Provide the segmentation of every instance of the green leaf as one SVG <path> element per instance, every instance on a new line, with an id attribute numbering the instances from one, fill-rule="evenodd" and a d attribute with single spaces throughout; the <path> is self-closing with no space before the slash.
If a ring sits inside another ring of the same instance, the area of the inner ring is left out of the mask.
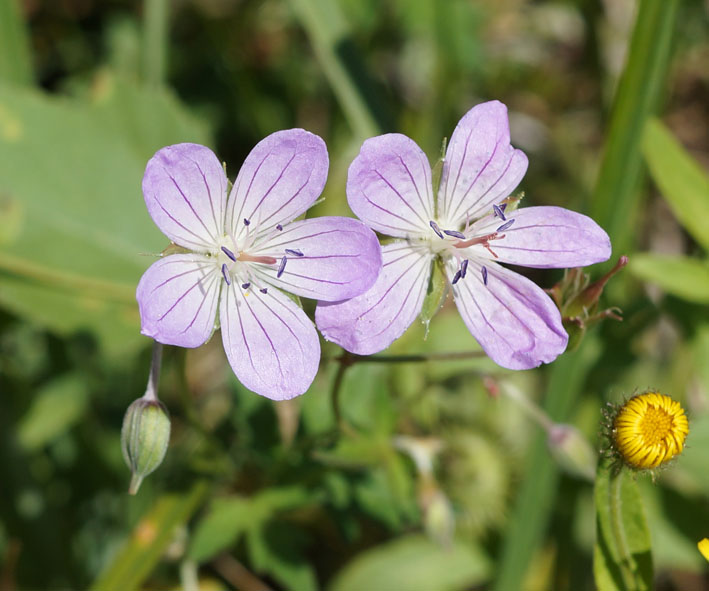
<path id="1" fill-rule="evenodd" d="M 304 552 L 310 542 L 309 538 L 303 530 L 287 522 L 281 522 L 271 521 L 258 530 L 250 530 L 247 539 L 250 557 L 255 569 L 260 572 L 268 573 L 281 582 L 284 588 L 291 589 L 295 591 L 315 591 L 318 587 L 314 569 L 309 564 Z"/>
<path id="2" fill-rule="evenodd" d="M 153 224 L 145 207 L 140 187 L 146 161 L 162 146 L 180 141 L 206 142 L 205 129 L 185 115 L 173 97 L 164 92 L 149 92 L 104 73 L 95 80 L 92 101 L 62 99 L 0 83 L 0 205 L 12 212 L 13 222 L 0 224 L 0 304 L 21 315 L 51 329 L 69 333 L 83 328 L 92 331 L 115 352 L 124 352 L 140 343 L 135 288 L 141 275 L 153 260 L 143 253 L 159 253 L 169 242 Z"/>
<path id="3" fill-rule="evenodd" d="M 21 444 L 28 450 L 33 451 L 50 442 L 70 429 L 83 415 L 86 409 L 88 401 L 88 390 L 86 382 L 79 374 L 74 373 L 56 378 L 40 390 L 33 399 L 30 407 L 20 421 L 18 428 L 18 438 Z"/>
<path id="4" fill-rule="evenodd" d="M 359 555 L 340 572 L 330 586 L 328 591 L 361 591 L 367 589 L 398 589 L 410 591 L 443 591 L 449 589 L 464 589 L 479 585 L 487 579 L 490 568 L 489 561 L 480 549 L 454 541 L 450 547 L 441 547 L 422 535 L 409 535 L 376 547 Z"/>
<path id="5" fill-rule="evenodd" d="M 640 149 L 645 122 L 655 111 L 664 93 L 667 68 L 671 54 L 672 42 L 676 25 L 679 0 L 644 1 L 638 4 L 638 15 L 630 43 L 626 65 L 619 81 L 614 103 L 602 162 L 592 200 L 592 216 L 608 232 L 615 254 L 627 252 L 636 236 L 636 222 L 640 207 L 640 187 L 644 176 L 642 156 Z"/>
<path id="6" fill-rule="evenodd" d="M 629 269 L 634 275 L 643 280 L 658 284 L 665 292 L 690 301 L 700 303 L 709 303 L 709 263 L 687 257 L 651 254 L 637 254 L 630 259 Z"/>
<path id="7" fill-rule="evenodd" d="M 646 124 L 643 138 L 642 149 L 652 177 L 670 206 L 674 214 L 682 225 L 705 249 L 709 250 L 709 187 L 709 178 L 703 170 L 689 155 L 659 120 L 651 119 Z"/>
<path id="8" fill-rule="evenodd" d="M 351 40 L 347 20 L 340 10 L 339 3 L 328 0 L 290 0 L 291 6 L 309 38 L 321 67 L 351 126 L 355 135 L 362 140 L 380 133 L 388 127 L 387 118 L 383 113 L 383 103 L 377 97 L 372 84 L 367 75 L 360 56 Z"/>
<path id="9" fill-rule="evenodd" d="M 116 589 L 139 589 L 158 563 L 169 545 L 173 540 L 178 528 L 185 524 L 203 501 L 208 490 L 207 483 L 198 480 L 189 491 L 182 494 L 170 494 L 160 497 L 150 510 L 144 515 L 123 547 L 95 580 L 90 589 L 94 591 L 103 591 Z"/>
<path id="10" fill-rule="evenodd" d="M 201 519 L 191 540 L 188 553 L 190 558 L 199 563 L 206 561 L 233 545 L 246 530 L 252 520 L 251 515 L 251 509 L 249 499 L 238 497 L 231 497 L 222 499 L 215 499 L 206 515 Z"/>
<path id="11" fill-rule="evenodd" d="M 21 16 L 21 0 L 0 0 L 0 80 L 22 84 L 31 84 L 33 77 L 30 46 L 24 22 Z M 0 108 L 0 122 L 2 118 L 2 112 Z"/>
<path id="12" fill-rule="evenodd" d="M 233 496 L 214 500 L 204 518 L 200 521 L 190 544 L 189 553 L 190 558 L 198 562 L 204 562 L 235 543 L 242 533 L 258 531 L 279 512 L 301 506 L 311 500 L 305 489 L 298 487 L 284 487 L 275 489 L 268 489 L 252 497 Z"/>
<path id="13" fill-rule="evenodd" d="M 595 499 L 597 523 L 596 542 L 594 553 L 594 575 L 598 591 L 644 591 L 652 589 L 653 573 L 650 534 L 647 525 L 641 497 L 635 480 L 625 469 L 615 470 L 608 461 L 600 463 L 597 473 L 595 489 Z"/>

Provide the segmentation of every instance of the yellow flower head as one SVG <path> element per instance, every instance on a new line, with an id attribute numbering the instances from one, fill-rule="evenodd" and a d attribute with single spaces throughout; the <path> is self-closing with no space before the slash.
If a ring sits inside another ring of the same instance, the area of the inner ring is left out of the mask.
<path id="1" fill-rule="evenodd" d="M 688 419 L 681 405 L 668 396 L 652 391 L 634 396 L 620 407 L 612 423 L 612 437 L 617 452 L 625 463 L 636 469 L 654 469 L 682 452 L 689 430 Z"/>
<path id="2" fill-rule="evenodd" d="M 709 539 L 705 538 L 698 542 L 698 548 L 699 550 L 705 558 L 709 561 Z"/>

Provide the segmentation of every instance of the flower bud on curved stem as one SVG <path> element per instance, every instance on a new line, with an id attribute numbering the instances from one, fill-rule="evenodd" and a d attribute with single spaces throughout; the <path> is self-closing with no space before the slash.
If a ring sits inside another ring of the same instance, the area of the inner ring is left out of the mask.
<path id="1" fill-rule="evenodd" d="M 170 419 L 166 408 L 157 398 L 157 385 L 159 376 L 162 347 L 160 343 L 155 342 L 153 346 L 153 355 L 150 374 L 145 395 L 132 403 L 128 408 L 124 417 L 121 435 L 122 452 L 125 460 L 132 473 L 129 494 L 136 494 L 144 477 L 154 471 L 163 461 L 169 441 L 170 433 Z"/>

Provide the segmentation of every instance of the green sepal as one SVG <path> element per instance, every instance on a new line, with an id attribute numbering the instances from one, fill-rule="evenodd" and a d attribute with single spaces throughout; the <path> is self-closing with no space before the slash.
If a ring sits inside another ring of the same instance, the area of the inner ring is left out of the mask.
<path id="1" fill-rule="evenodd" d="M 445 270 L 442 260 L 437 256 L 432 262 L 427 291 L 423 304 L 420 318 L 425 327 L 425 334 L 427 337 L 430 322 L 433 317 L 439 311 L 443 304 L 447 295 L 449 287 L 445 274 Z"/>
<path id="2" fill-rule="evenodd" d="M 440 155 L 432 169 L 432 183 L 434 203 L 434 212 L 437 212 L 437 203 L 440 184 L 445 157 L 447 144 L 447 138 L 443 138 Z"/>
<path id="3" fill-rule="evenodd" d="M 159 254 L 163 257 L 175 254 L 187 254 L 191 252 L 190 250 L 172 242 Z"/>

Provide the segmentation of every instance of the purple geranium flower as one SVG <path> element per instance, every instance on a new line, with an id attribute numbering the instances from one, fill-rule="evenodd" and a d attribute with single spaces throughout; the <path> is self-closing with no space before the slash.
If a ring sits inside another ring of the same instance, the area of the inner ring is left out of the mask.
<path id="1" fill-rule="evenodd" d="M 381 251 L 375 235 L 364 223 L 351 218 L 331 217 L 291 221 L 309 208 L 321 193 L 327 177 L 328 157 L 323 139 L 299 128 L 272 134 L 260 142 L 247 157 L 227 199 L 228 181 L 222 166 L 211 150 L 197 144 L 180 144 L 160 149 L 147 164 L 142 189 L 148 210 L 158 227 L 184 251 L 161 258 L 147 270 L 139 282 L 137 293 L 143 333 L 162 343 L 195 348 L 210 339 L 218 310 L 226 355 L 237 377 L 250 390 L 273 399 L 289 399 L 306 391 L 316 374 L 320 356 L 319 338 L 311 321 L 293 299 L 281 292 L 281 288 L 297 295 L 331 302 L 356 296 L 372 286 L 381 268 Z"/>
<path id="2" fill-rule="evenodd" d="M 540 268 L 580 267 L 608 259 L 611 245 L 607 234 L 588 217 L 557 207 L 532 207 L 506 212 L 507 198 L 524 176 L 528 162 L 524 153 L 511 147 L 506 107 L 496 100 L 473 107 L 459 122 L 448 145 L 437 200 L 433 197 L 431 169 L 424 152 L 409 138 L 400 134 L 383 135 L 366 140 L 348 172 L 347 195 L 352 210 L 374 230 L 399 239 L 382 246 L 384 266 L 378 280 L 369 291 L 345 302 L 319 304 L 315 320 L 324 337 L 357 354 L 371 354 L 384 349 L 402 334 L 421 311 L 435 259 L 442 261 L 459 311 L 468 328 L 486 352 L 498 365 L 513 369 L 528 369 L 553 360 L 564 351 L 568 340 L 558 309 L 544 291 L 527 279 L 498 264 L 505 263 Z"/>

